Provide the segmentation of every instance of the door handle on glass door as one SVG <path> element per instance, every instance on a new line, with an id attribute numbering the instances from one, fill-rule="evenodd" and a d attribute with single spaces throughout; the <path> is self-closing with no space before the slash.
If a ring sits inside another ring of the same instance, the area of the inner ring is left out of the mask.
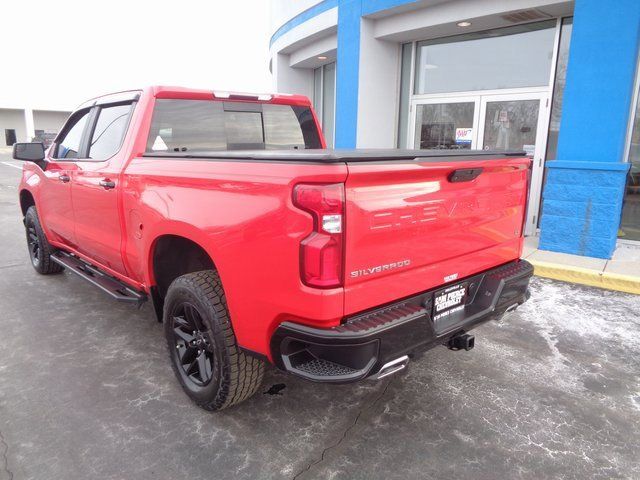
<path id="1" fill-rule="evenodd" d="M 58 177 L 59 181 L 66 183 L 70 181 L 70 179 L 69 175 L 64 174 L 60 174 Z"/>
<path id="2" fill-rule="evenodd" d="M 101 186 L 105 189 L 111 189 L 115 188 L 115 182 L 112 181 L 108 179 L 104 179 L 100 181 L 99 184 Z"/>

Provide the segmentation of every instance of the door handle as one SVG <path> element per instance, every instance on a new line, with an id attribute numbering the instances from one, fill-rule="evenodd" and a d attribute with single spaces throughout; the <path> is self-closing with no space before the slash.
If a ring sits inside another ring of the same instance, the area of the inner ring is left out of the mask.
<path id="1" fill-rule="evenodd" d="M 68 183 L 70 180 L 70 176 L 66 174 L 60 174 L 58 177 L 59 181 L 63 182 L 64 183 Z"/>
<path id="2" fill-rule="evenodd" d="M 102 179 L 104 180 L 100 180 L 99 185 L 106 189 L 106 190 L 115 188 L 115 182 L 112 181 L 108 179 Z"/>

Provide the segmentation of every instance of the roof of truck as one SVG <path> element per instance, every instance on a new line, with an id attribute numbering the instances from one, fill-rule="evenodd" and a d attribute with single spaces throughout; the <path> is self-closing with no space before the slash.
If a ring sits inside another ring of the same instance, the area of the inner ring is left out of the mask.
<path id="1" fill-rule="evenodd" d="M 298 95 L 283 93 L 256 93 L 236 92 L 224 90 L 208 89 L 196 89 L 177 86 L 150 86 L 143 89 L 137 89 L 114 92 L 98 96 L 88 100 L 78 107 L 78 109 L 92 106 L 98 104 L 114 103 L 123 101 L 134 100 L 144 92 L 147 92 L 157 98 L 205 100 L 215 99 L 241 101 L 255 101 L 278 104 L 305 106 L 310 106 L 310 102 L 309 98 L 303 95 Z"/>
<path id="2" fill-rule="evenodd" d="M 195 89 L 172 86 L 154 86 L 150 88 L 156 98 L 172 98 L 195 99 L 209 99 L 213 98 L 239 100 L 249 100 L 298 105 L 309 105 L 310 102 L 307 96 L 283 93 L 259 93 L 237 92 L 225 90 L 209 89 Z"/>

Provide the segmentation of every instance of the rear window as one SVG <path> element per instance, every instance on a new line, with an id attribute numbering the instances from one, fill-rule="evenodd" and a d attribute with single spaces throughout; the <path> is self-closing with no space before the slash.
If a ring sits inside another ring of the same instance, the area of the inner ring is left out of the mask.
<path id="1" fill-rule="evenodd" d="M 232 102 L 197 100 L 158 99 L 156 102 L 146 149 L 148 153 L 171 152 L 201 152 L 223 150 L 289 149 L 310 149 L 321 148 L 320 139 L 309 107 L 241 102 Z"/>

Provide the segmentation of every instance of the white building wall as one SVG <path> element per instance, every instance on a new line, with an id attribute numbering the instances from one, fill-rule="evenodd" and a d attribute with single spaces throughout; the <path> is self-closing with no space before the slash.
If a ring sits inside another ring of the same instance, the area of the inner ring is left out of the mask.
<path id="1" fill-rule="evenodd" d="M 16 132 L 16 138 L 17 142 L 23 142 L 28 141 L 25 123 L 25 115 L 24 110 L 16 109 L 0 109 L 0 146 L 2 147 L 7 146 L 5 140 L 5 129 L 14 129 Z"/>
<path id="2" fill-rule="evenodd" d="M 280 93 L 289 93 L 307 95 L 313 102 L 314 86 L 314 69 L 324 64 L 335 62 L 337 42 L 337 8 L 331 8 L 296 26 L 276 39 L 270 48 L 271 62 L 271 68 L 274 85 L 274 90 Z M 273 28 L 274 32 L 283 24 L 296 15 L 320 2 L 316 1 L 307 1 L 295 2 L 283 0 L 275 0 L 273 4 L 275 9 Z M 321 59 L 317 57 L 327 57 Z"/>
<path id="3" fill-rule="evenodd" d="M 290 66 L 290 55 L 286 54 L 275 54 L 273 65 L 273 77 L 278 93 L 288 93 L 305 95 L 311 99 L 313 98 L 313 69 L 307 68 L 298 68 Z"/>
<path id="4" fill-rule="evenodd" d="M 58 132 L 62 127 L 70 115 L 70 112 L 60 112 L 50 111 L 34 110 L 33 113 L 34 129 L 37 130 L 53 131 Z"/>
<path id="5" fill-rule="evenodd" d="M 513 25 L 512 21 L 504 17 L 507 12 L 522 11 L 541 12 L 548 18 L 570 14 L 573 8 L 573 1 L 544 0 L 446 0 L 422 5 L 418 4 L 421 8 L 382 17 L 376 22 L 374 35 L 378 38 L 402 42 L 414 40 L 423 40 Z M 472 26 L 461 31 L 455 24 L 461 20 L 471 20 Z M 536 20 L 544 20 L 544 17 Z"/>
<path id="6" fill-rule="evenodd" d="M 5 129 L 12 129 L 16 130 L 16 138 L 17 142 L 29 142 L 35 135 L 35 130 L 41 130 L 58 132 L 62 127 L 68 118 L 71 112 L 38 110 L 31 110 L 30 108 L 18 109 L 0 108 L 0 147 L 6 146 L 5 135 Z"/>
<path id="7" fill-rule="evenodd" d="M 281 26 L 289 20 L 297 15 L 321 2 L 323 0 L 297 0 L 293 1 L 289 0 L 271 0 L 271 17 L 272 31 L 276 31 Z"/>
<path id="8" fill-rule="evenodd" d="M 33 110 L 29 108 L 25 108 L 24 112 L 24 116 L 26 131 L 26 135 L 27 139 L 33 139 L 35 136 L 34 122 L 33 115 Z"/>
<path id="9" fill-rule="evenodd" d="M 400 78 L 400 44 L 396 42 L 388 42 L 374 38 L 375 20 L 363 18 L 361 23 L 360 60 L 359 68 L 357 144 L 357 148 L 394 148 L 396 144 L 398 101 Z"/>

